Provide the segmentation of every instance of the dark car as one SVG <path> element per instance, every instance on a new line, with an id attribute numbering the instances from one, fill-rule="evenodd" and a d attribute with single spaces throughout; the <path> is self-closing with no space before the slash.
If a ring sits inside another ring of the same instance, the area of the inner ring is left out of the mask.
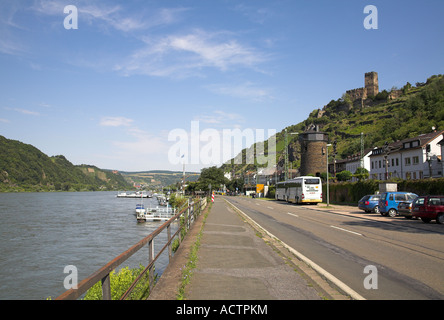
<path id="1" fill-rule="evenodd" d="M 398 213 L 400 216 L 404 216 L 405 218 L 410 219 L 413 217 L 412 214 L 413 201 L 417 198 L 406 201 L 400 202 L 398 205 Z"/>
<path id="2" fill-rule="evenodd" d="M 365 211 L 365 212 L 370 213 L 370 212 L 379 213 L 379 207 L 378 203 L 380 198 L 380 195 L 367 195 L 365 196 L 359 200 L 358 204 L 358 208 Z"/>
<path id="3" fill-rule="evenodd" d="M 417 198 L 413 203 L 412 213 L 413 217 L 419 217 L 423 222 L 427 223 L 434 219 L 439 224 L 444 224 L 444 195 L 439 196 L 422 196 Z"/>
<path id="4" fill-rule="evenodd" d="M 381 215 L 385 216 L 389 215 L 391 217 L 395 217 L 398 213 L 398 207 L 399 203 L 404 202 L 408 202 L 412 201 L 418 197 L 416 194 L 407 192 L 383 192 L 379 201 L 379 210 Z"/>

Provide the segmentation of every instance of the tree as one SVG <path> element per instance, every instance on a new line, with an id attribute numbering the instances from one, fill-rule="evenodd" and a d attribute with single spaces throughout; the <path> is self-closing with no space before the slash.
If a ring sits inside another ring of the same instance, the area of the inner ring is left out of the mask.
<path id="1" fill-rule="evenodd" d="M 349 171 L 347 169 L 336 174 L 336 177 L 338 181 L 346 181 L 351 179 L 352 177 L 352 173 Z"/>
<path id="2" fill-rule="evenodd" d="M 209 185 L 211 184 L 211 188 L 218 189 L 220 185 L 224 185 L 228 184 L 229 180 L 224 176 L 224 172 L 222 168 L 218 168 L 215 166 L 209 168 L 205 168 L 201 170 L 201 174 L 198 181 L 198 189 L 204 190 L 208 190 Z"/>
<path id="3" fill-rule="evenodd" d="M 355 172 L 355 174 L 353 174 L 353 177 L 356 177 L 358 180 L 359 181 L 367 179 L 369 177 L 369 173 L 367 169 L 359 167 Z"/>

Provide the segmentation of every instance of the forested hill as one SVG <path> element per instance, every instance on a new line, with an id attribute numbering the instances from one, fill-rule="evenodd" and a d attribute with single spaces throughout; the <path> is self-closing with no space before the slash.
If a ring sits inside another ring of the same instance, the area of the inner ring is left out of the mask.
<path id="1" fill-rule="evenodd" d="M 61 155 L 49 157 L 34 146 L 0 136 L 0 191 L 85 191 L 130 189 L 132 186 L 128 184 L 120 173 L 100 169 L 94 166 L 84 165 L 77 166 L 68 161 L 65 157 Z"/>
<path id="2" fill-rule="evenodd" d="M 336 100 L 332 100 L 322 108 L 314 109 L 306 120 L 286 128 L 276 135 L 276 159 L 280 168 L 284 167 L 285 141 L 285 129 L 290 133 L 296 132 L 300 133 L 317 126 L 319 130 L 327 133 L 329 137 L 329 142 L 337 141 L 337 160 L 346 158 L 351 155 L 359 153 L 361 144 L 361 133 L 363 133 L 364 149 L 379 146 L 383 146 L 386 141 L 392 142 L 432 132 L 432 126 L 437 130 L 444 130 L 444 75 L 435 75 L 428 78 L 426 82 L 418 82 L 414 85 L 408 83 L 400 89 L 393 88 L 389 91 L 383 90 L 376 95 L 369 97 L 365 100 L 352 101 L 346 93 Z M 288 134 L 288 141 L 289 163 L 292 168 L 300 168 L 300 146 L 297 135 Z M 257 167 L 253 164 L 233 164 L 233 158 L 222 166 L 225 172 L 235 172 L 239 174 L 248 171 L 255 171 Z M 245 160 L 246 148 L 239 155 Z M 255 148 L 254 144 L 249 148 Z"/>

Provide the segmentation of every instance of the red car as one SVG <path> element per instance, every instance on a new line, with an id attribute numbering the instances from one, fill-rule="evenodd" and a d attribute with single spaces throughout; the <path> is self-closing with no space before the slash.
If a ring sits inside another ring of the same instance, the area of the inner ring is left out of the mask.
<path id="1" fill-rule="evenodd" d="M 439 224 L 444 224 L 444 196 L 420 196 L 413 202 L 412 209 L 412 217 L 419 217 L 423 222 L 427 223 L 434 219 Z"/>

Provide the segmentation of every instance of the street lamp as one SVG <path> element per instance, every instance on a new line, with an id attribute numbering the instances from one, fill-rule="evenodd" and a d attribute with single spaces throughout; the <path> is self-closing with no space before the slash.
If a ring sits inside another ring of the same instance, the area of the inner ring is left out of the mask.
<path id="1" fill-rule="evenodd" d="M 329 178 L 328 161 L 328 147 L 332 145 L 331 144 L 327 144 L 326 147 L 326 161 L 327 173 L 326 177 L 327 181 L 327 208 L 329 205 Z"/>
<path id="2" fill-rule="evenodd" d="M 288 179 L 288 140 L 287 129 L 285 129 L 285 181 L 289 180 Z M 290 135 L 298 135 L 298 132 L 291 132 Z"/>

